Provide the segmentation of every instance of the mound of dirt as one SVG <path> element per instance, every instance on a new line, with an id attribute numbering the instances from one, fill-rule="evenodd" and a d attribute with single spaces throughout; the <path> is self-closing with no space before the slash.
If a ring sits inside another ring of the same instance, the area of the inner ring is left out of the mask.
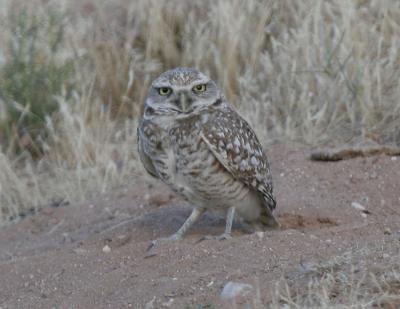
<path id="1" fill-rule="evenodd" d="M 224 217 L 218 214 L 208 213 L 193 227 L 183 241 L 158 246 L 152 256 L 146 256 L 145 251 L 152 239 L 169 235 L 176 231 L 190 213 L 190 207 L 160 183 L 141 178 L 130 186 L 80 205 L 44 209 L 36 215 L 4 228 L 0 232 L 0 308 L 214 308 L 228 306 L 219 299 L 222 288 L 230 281 L 249 284 L 255 288 L 260 302 L 265 304 L 272 300 L 275 283 L 283 278 L 290 280 L 300 277 L 309 261 L 318 264 L 349 252 L 357 256 L 359 265 L 370 265 L 382 259 L 382 253 L 393 257 L 400 252 L 400 158 L 384 155 L 333 162 L 317 162 L 309 160 L 309 149 L 295 145 L 274 145 L 268 151 L 272 169 L 278 203 L 276 214 L 282 225 L 280 230 L 250 234 L 237 222 L 234 226 L 233 239 L 222 241 L 213 240 L 197 241 L 204 235 L 221 233 L 224 228 Z M 353 207 L 352 202 L 360 203 L 367 211 L 363 212 Z"/>

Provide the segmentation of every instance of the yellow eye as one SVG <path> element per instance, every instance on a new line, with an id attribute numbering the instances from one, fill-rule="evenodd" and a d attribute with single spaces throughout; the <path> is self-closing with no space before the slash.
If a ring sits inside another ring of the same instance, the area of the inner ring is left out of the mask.
<path id="1" fill-rule="evenodd" d="M 172 89 L 167 87 L 162 87 L 158 89 L 159 94 L 163 96 L 165 96 L 169 95 L 172 91 Z"/>
<path id="2" fill-rule="evenodd" d="M 206 85 L 204 84 L 200 84 L 202 85 L 197 85 L 193 87 L 193 91 L 196 93 L 200 93 L 206 91 Z"/>

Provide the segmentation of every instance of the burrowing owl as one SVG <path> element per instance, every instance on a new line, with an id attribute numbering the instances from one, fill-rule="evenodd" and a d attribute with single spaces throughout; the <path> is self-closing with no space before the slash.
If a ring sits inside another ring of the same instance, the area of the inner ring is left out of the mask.
<path id="1" fill-rule="evenodd" d="M 147 172 L 169 185 L 173 190 L 187 199 L 193 206 L 192 213 L 179 230 L 170 237 L 162 240 L 180 240 L 190 227 L 206 209 L 221 209 L 227 211 L 225 232 L 218 238 L 222 239 L 230 237 L 232 223 L 235 212 L 246 222 L 258 229 L 280 226 L 271 213 L 276 206 L 272 185 L 272 180 L 266 156 L 254 132 L 249 125 L 233 108 L 226 100 L 214 81 L 196 69 L 188 68 L 178 68 L 165 72 L 152 83 L 144 108 L 144 112 L 138 127 L 138 147 L 141 160 Z"/>

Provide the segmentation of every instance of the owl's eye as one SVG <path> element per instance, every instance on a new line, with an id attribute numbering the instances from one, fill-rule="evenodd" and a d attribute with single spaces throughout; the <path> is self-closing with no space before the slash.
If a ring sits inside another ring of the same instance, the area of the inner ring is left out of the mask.
<path id="1" fill-rule="evenodd" d="M 193 91 L 196 93 L 200 93 L 206 91 L 206 85 L 204 84 L 199 84 L 201 85 L 197 85 L 193 87 Z"/>
<path id="2" fill-rule="evenodd" d="M 172 91 L 172 89 L 168 87 L 162 87 L 158 89 L 158 91 L 161 96 L 165 96 L 169 95 Z"/>

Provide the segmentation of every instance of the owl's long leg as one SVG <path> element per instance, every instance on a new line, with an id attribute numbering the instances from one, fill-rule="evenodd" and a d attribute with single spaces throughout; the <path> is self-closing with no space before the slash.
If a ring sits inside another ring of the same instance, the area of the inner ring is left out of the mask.
<path id="1" fill-rule="evenodd" d="M 183 224 L 178 231 L 169 237 L 165 238 L 160 238 L 152 241 L 146 251 L 148 251 L 152 249 L 156 244 L 160 243 L 178 241 L 176 240 L 181 240 L 186 233 L 189 229 L 199 218 L 205 211 L 205 209 L 203 208 L 193 208 L 192 212 L 190 215 Z"/>
<path id="2" fill-rule="evenodd" d="M 169 237 L 172 240 L 178 240 L 182 239 L 184 235 L 188 230 L 199 218 L 204 212 L 206 210 L 203 208 L 194 208 L 192 211 L 191 215 L 188 217 L 184 223 L 176 233 Z"/>
<path id="3" fill-rule="evenodd" d="M 227 239 L 231 238 L 231 231 L 235 213 L 235 207 L 230 207 L 227 213 L 226 219 L 226 223 L 225 232 L 221 235 L 218 237 L 221 239 Z"/>
<path id="4" fill-rule="evenodd" d="M 231 235 L 231 231 L 235 213 L 235 207 L 230 207 L 227 212 L 226 220 L 226 224 L 224 233 L 218 236 L 213 236 L 207 235 L 202 237 L 198 242 L 200 242 L 204 240 L 214 239 L 219 240 L 226 240 L 232 238 Z"/>

